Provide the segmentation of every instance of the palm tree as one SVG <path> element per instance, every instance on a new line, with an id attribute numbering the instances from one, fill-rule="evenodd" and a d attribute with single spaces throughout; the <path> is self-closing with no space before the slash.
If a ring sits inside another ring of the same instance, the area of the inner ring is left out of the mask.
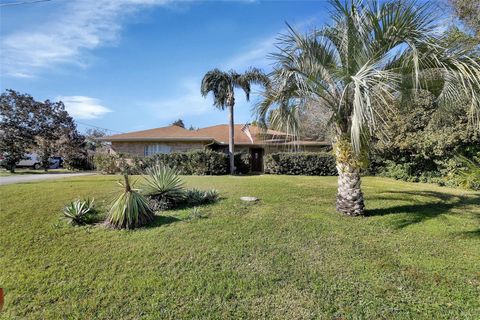
<path id="1" fill-rule="evenodd" d="M 405 102 L 421 89 L 433 92 L 439 108 L 447 108 L 467 98 L 471 106 L 471 118 L 475 125 L 478 123 L 480 106 L 480 61 L 461 49 L 442 46 L 443 36 L 438 31 L 430 4 L 411 1 L 395 1 L 331 0 L 333 22 L 322 29 L 305 34 L 299 34 L 289 26 L 289 32 L 279 38 L 279 52 L 272 55 L 276 62 L 272 71 L 270 87 L 265 93 L 265 99 L 258 107 L 259 117 L 264 122 L 269 116 L 284 126 L 292 126 L 291 132 L 295 132 L 298 123 L 293 116 L 298 108 L 312 103 L 329 110 L 330 120 L 335 129 L 334 150 L 338 174 L 337 211 L 350 215 L 364 215 L 364 201 L 361 186 L 360 171 L 367 162 L 370 134 L 376 131 L 376 124 L 392 111 L 391 102 Z"/>
<path id="2" fill-rule="evenodd" d="M 217 69 L 212 70 L 206 73 L 202 80 L 201 87 L 201 93 L 203 97 L 207 96 L 209 92 L 212 92 L 214 100 L 214 106 L 222 110 L 228 107 L 229 111 L 229 151 L 230 173 L 234 175 L 234 103 L 235 105 L 234 88 L 241 88 L 245 93 L 247 101 L 249 101 L 252 84 L 258 84 L 266 86 L 269 78 L 258 69 L 254 68 L 250 68 L 245 73 L 240 74 L 232 70 L 227 72 L 224 72 Z"/>

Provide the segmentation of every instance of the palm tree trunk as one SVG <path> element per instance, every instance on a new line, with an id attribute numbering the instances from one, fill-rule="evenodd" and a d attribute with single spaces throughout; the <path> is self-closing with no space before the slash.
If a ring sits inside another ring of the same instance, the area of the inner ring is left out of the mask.
<path id="1" fill-rule="evenodd" d="M 234 175 L 235 171 L 234 162 L 234 105 L 230 103 L 229 108 L 229 153 L 230 173 L 232 175 Z"/>
<path id="2" fill-rule="evenodd" d="M 338 184 L 336 206 L 336 210 L 347 215 L 353 216 L 364 215 L 364 201 L 363 194 L 361 190 L 361 185 L 360 168 L 356 163 L 349 144 L 343 143 L 337 143 L 335 148 L 336 162 L 336 166 L 338 173 Z"/>

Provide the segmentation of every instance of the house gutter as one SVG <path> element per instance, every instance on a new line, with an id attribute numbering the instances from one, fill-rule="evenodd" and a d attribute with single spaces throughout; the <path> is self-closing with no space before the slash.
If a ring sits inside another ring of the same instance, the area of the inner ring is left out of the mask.
<path id="1" fill-rule="evenodd" d="M 222 142 L 220 142 L 212 138 L 206 137 L 192 137 L 180 138 L 174 137 L 152 138 L 115 138 L 103 137 L 105 138 L 100 138 L 96 140 L 102 141 L 113 142 L 132 142 L 153 141 L 163 141 L 167 142 L 174 141 L 212 141 L 212 143 L 217 143 L 222 144 Z"/>

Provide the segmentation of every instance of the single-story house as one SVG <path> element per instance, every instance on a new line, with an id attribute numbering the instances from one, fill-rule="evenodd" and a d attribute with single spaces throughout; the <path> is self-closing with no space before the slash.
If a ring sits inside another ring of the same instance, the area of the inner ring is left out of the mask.
<path id="1" fill-rule="evenodd" d="M 141 157 L 161 153 L 184 152 L 200 149 L 210 149 L 215 151 L 228 152 L 229 125 L 223 124 L 193 130 L 189 130 L 176 125 L 107 136 L 100 140 L 111 142 L 111 152 L 127 154 Z M 283 132 L 271 130 L 263 130 L 256 126 L 236 124 L 234 130 L 235 152 L 249 152 L 252 157 L 252 171 L 263 171 L 263 154 L 284 151 L 322 151 L 330 148 L 331 144 L 325 141 L 301 140 L 296 140 L 290 135 Z"/>

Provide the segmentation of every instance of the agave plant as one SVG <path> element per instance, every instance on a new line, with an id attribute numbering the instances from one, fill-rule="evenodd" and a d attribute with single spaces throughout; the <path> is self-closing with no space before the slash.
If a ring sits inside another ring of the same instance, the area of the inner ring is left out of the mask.
<path id="1" fill-rule="evenodd" d="M 139 193 L 137 189 L 132 189 L 129 180 L 128 175 L 124 175 L 124 182 L 120 184 L 124 190 L 123 191 L 114 202 L 109 212 L 106 222 L 109 225 L 114 228 L 123 229 L 132 229 L 143 226 L 154 219 L 154 212 L 149 208 L 148 201 L 142 194 Z"/>
<path id="2" fill-rule="evenodd" d="M 200 205 L 214 202 L 218 200 L 219 195 L 217 190 L 213 189 L 206 191 L 201 190 L 194 188 L 186 190 L 185 195 L 186 202 L 190 205 Z"/>
<path id="3" fill-rule="evenodd" d="M 190 211 L 189 218 L 190 220 L 194 220 L 201 219 L 205 217 L 203 213 L 202 212 L 199 207 L 194 207 L 191 212 Z"/>
<path id="4" fill-rule="evenodd" d="M 145 182 L 143 190 L 146 195 L 159 201 L 170 203 L 177 203 L 185 198 L 184 183 L 180 177 L 177 170 L 166 166 L 157 165 L 147 169 L 147 174 L 145 177 Z"/>
<path id="5" fill-rule="evenodd" d="M 63 211 L 64 217 L 70 224 L 75 225 L 79 225 L 86 224 L 96 212 L 94 208 L 94 199 L 90 200 L 89 198 L 85 200 L 79 199 L 71 202 L 64 207 Z"/>

